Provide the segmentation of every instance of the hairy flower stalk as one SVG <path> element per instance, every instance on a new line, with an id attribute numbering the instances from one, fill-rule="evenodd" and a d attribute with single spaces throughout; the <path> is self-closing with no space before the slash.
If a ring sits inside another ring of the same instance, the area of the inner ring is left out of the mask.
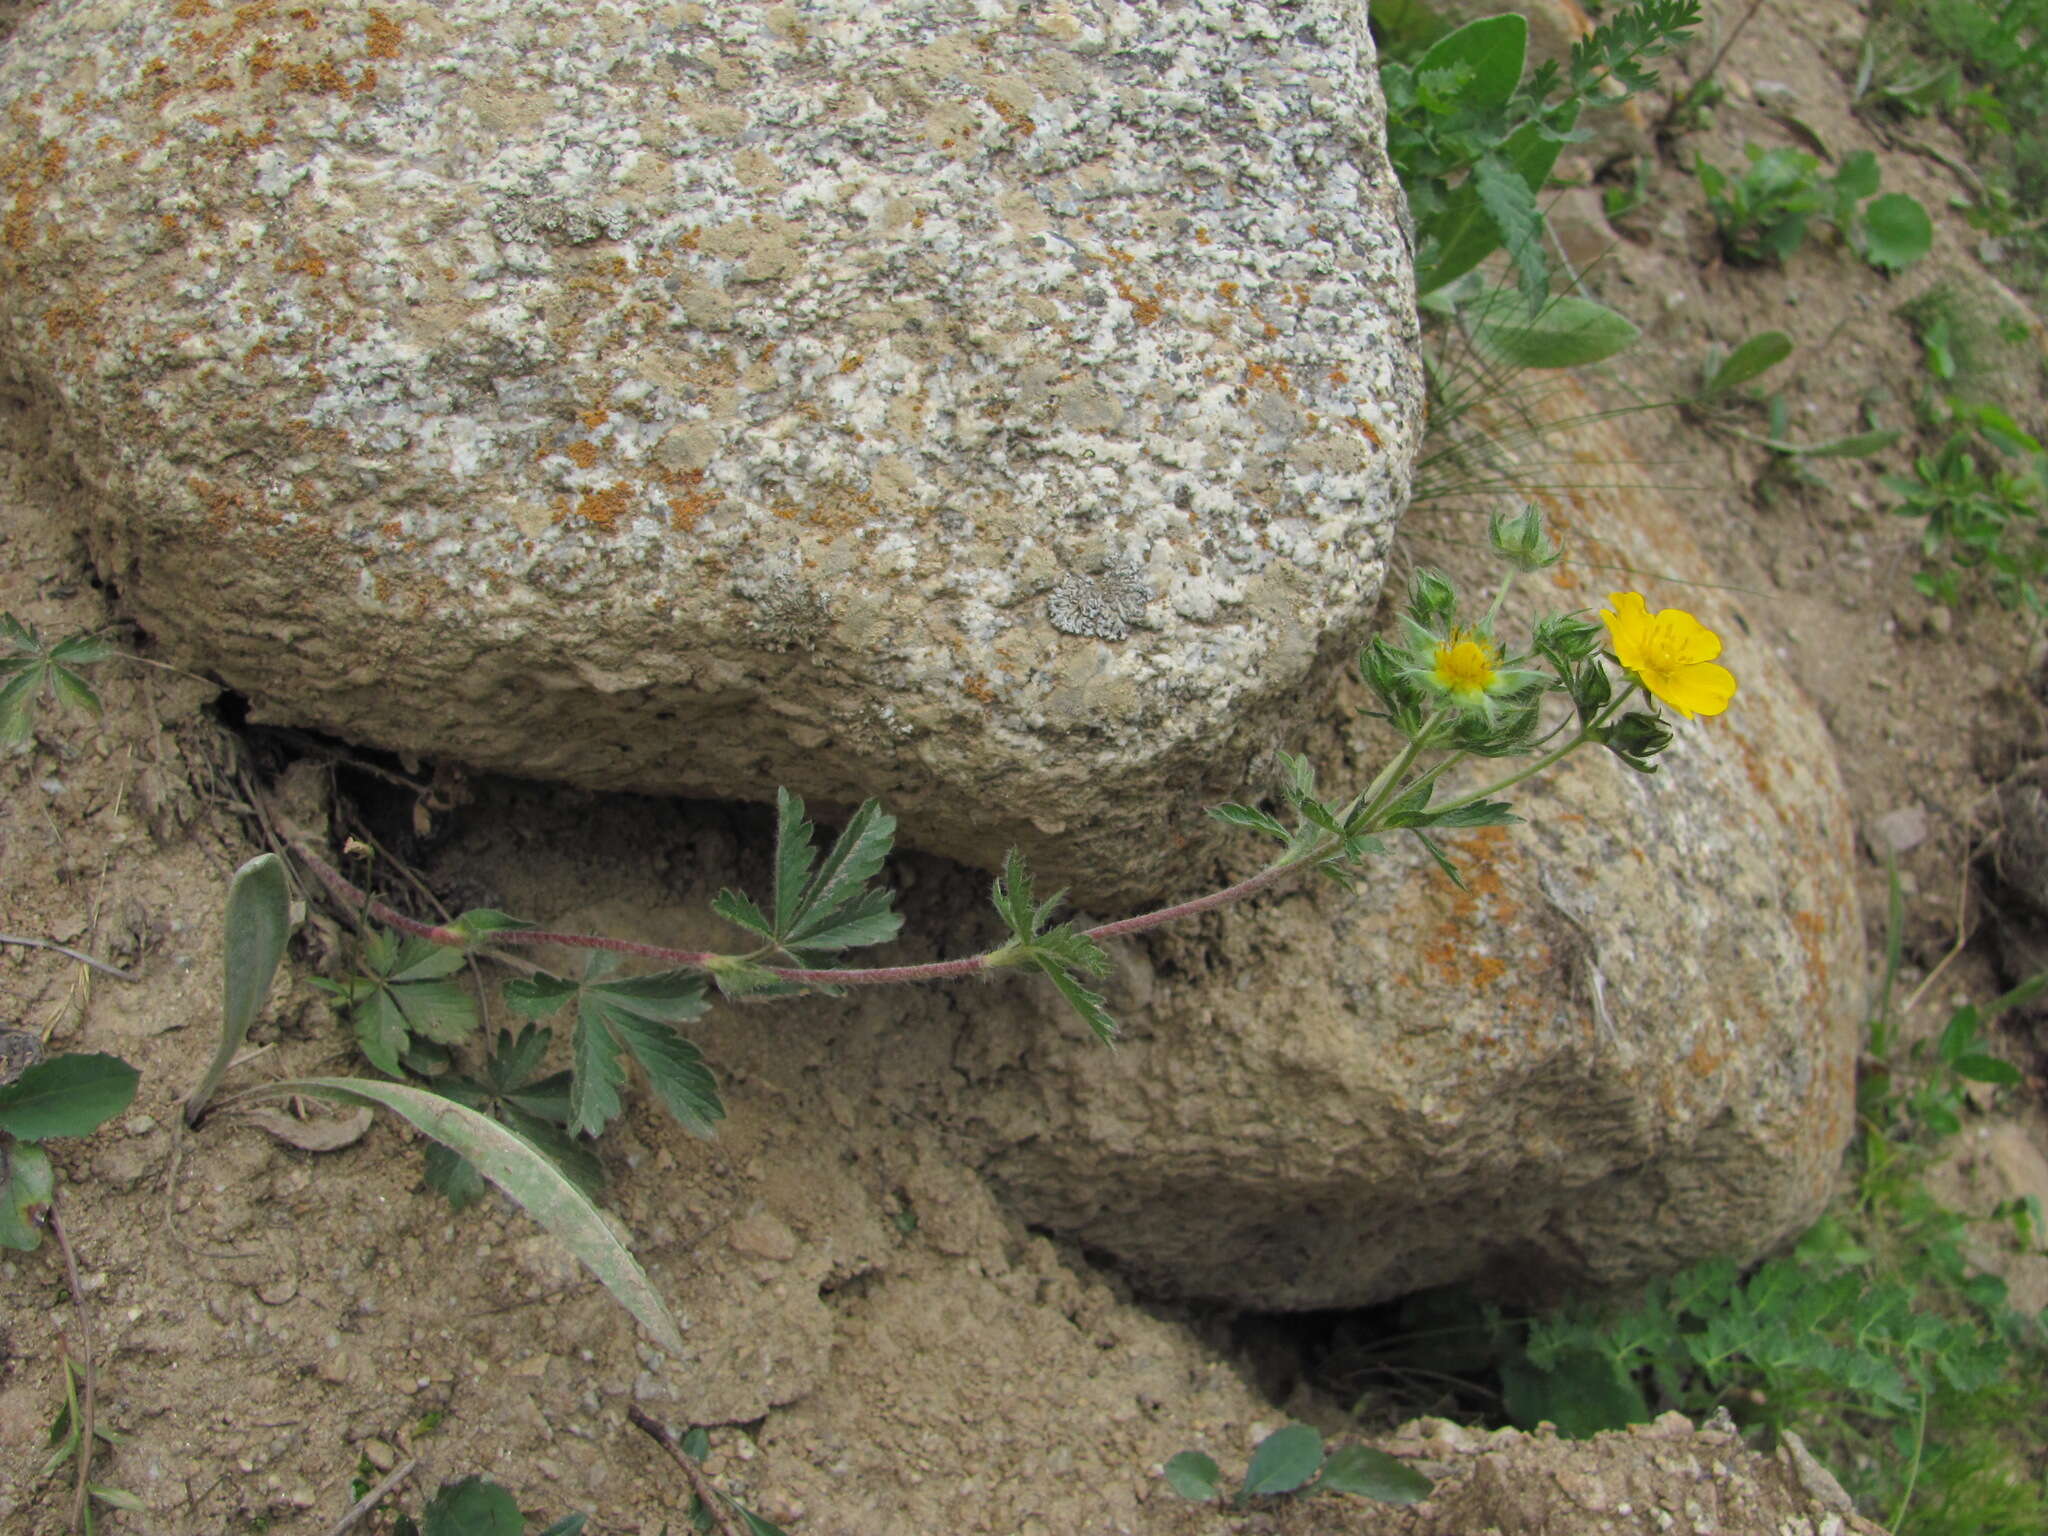
<path id="1" fill-rule="evenodd" d="M 712 909 L 755 941 L 741 953 L 698 951 L 528 926 L 495 913 L 467 914 L 450 925 L 423 924 L 372 898 L 294 837 L 294 851 L 346 905 L 408 936 L 450 947 L 553 945 L 630 956 L 707 976 L 730 996 L 954 979 L 1011 967 L 1043 971 L 1105 1041 L 1117 1027 L 1082 980 L 1108 970 L 1100 941 L 1136 934 L 1245 899 L 1307 869 L 1350 886 L 1390 833 L 1411 833 L 1454 880 L 1458 873 L 1436 838 L 1442 833 L 1517 821 L 1499 795 L 1588 745 L 1604 746 L 1627 766 L 1648 774 L 1673 738 L 1663 719 L 1630 703 L 1661 703 L 1688 717 L 1724 711 L 1735 692 L 1735 678 L 1716 662 L 1720 639 L 1681 609 L 1650 611 L 1640 594 L 1619 592 L 1595 622 L 1580 615 L 1552 615 L 1536 625 L 1528 650 L 1512 654 L 1494 632 L 1507 582 L 1478 622 L 1459 620 L 1457 594 L 1447 578 L 1424 570 L 1414 578 L 1398 646 L 1373 640 L 1359 656 L 1360 673 L 1384 707 L 1375 713 L 1405 739 L 1368 786 L 1345 801 L 1325 801 L 1306 760 L 1280 755 L 1286 777 L 1277 796 L 1293 814 L 1292 826 L 1257 805 L 1223 805 L 1212 815 L 1280 842 L 1280 853 L 1257 872 L 1207 895 L 1085 929 L 1049 921 L 1065 893 L 1038 902 L 1022 857 L 1012 852 L 993 888 L 994 902 L 1011 930 L 1005 942 L 977 955 L 910 965 L 853 968 L 840 962 L 845 950 L 890 941 L 901 928 L 889 891 L 873 883 L 893 843 L 894 821 L 872 801 L 861 806 L 820 861 L 800 799 L 779 794 L 775 889 L 765 901 L 722 890 Z M 1495 547 L 1514 570 L 1540 569 L 1557 558 L 1533 511 L 1493 527 Z M 1439 779 L 1473 757 L 1524 758 L 1523 765 L 1479 789 L 1433 803 Z M 1543 730 L 1540 705 L 1549 694 L 1564 695 L 1572 712 Z"/>

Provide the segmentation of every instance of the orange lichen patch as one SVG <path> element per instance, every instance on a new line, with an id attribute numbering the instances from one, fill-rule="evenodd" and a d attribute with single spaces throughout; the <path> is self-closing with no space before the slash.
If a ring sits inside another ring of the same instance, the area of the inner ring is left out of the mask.
<path id="1" fill-rule="evenodd" d="M 997 696 L 985 675 L 978 673 L 973 673 L 964 678 L 961 685 L 964 692 L 979 703 L 985 705 L 993 704 Z"/>
<path id="2" fill-rule="evenodd" d="M 1811 982 L 1809 989 L 1809 999 L 1826 989 L 1829 973 L 1822 941 L 1827 931 L 1827 922 L 1819 913 L 1801 909 L 1791 913 L 1791 923 L 1804 953 Z"/>
<path id="3" fill-rule="evenodd" d="M 796 521 L 801 515 L 801 510 L 795 503 L 786 501 L 776 504 L 772 509 L 772 515 L 778 519 L 786 521 Z"/>
<path id="4" fill-rule="evenodd" d="M 580 439 L 559 450 L 580 468 L 592 468 L 600 455 L 597 445 L 586 439 Z"/>
<path id="5" fill-rule="evenodd" d="M 231 527 L 241 525 L 277 526 L 283 519 L 263 505 L 260 491 L 254 501 L 242 491 L 228 489 L 195 476 L 187 479 L 188 488 L 200 503 L 210 524 L 218 531 L 225 532 Z"/>
<path id="6" fill-rule="evenodd" d="M 1328 381 L 1333 385 L 1341 386 L 1347 384 L 1350 376 L 1343 368 L 1332 368 L 1328 375 Z"/>
<path id="7" fill-rule="evenodd" d="M 610 420 L 610 412 L 602 407 L 594 407 L 579 413 L 578 419 L 588 429 L 593 430 Z"/>
<path id="8" fill-rule="evenodd" d="M 984 94 L 984 101 L 1010 131 L 1025 136 L 1035 134 L 1036 126 L 1031 117 L 990 91 Z"/>
<path id="9" fill-rule="evenodd" d="M 215 6 L 208 0 L 177 0 L 171 9 L 171 17 L 176 20 L 192 20 L 215 14 Z"/>
<path id="10" fill-rule="evenodd" d="M 1696 1076 L 1707 1077 L 1720 1069 L 1728 1059 L 1726 1053 L 1714 1051 L 1704 1040 L 1696 1044 L 1685 1060 L 1685 1067 Z"/>
<path id="11" fill-rule="evenodd" d="M 850 374 L 858 370 L 863 364 L 865 360 L 863 355 L 857 353 L 849 356 L 839 365 L 838 372 L 843 375 Z"/>
<path id="12" fill-rule="evenodd" d="M 1377 448 L 1384 448 L 1382 440 L 1372 424 L 1361 415 L 1352 415 L 1344 418 L 1345 422 L 1363 435 Z"/>
<path id="13" fill-rule="evenodd" d="M 701 468 L 675 474 L 674 479 L 682 488 L 680 494 L 668 498 L 672 525 L 677 531 L 688 532 L 692 530 L 706 513 L 716 509 L 720 504 L 720 497 L 701 488 L 705 473 Z"/>
<path id="14" fill-rule="evenodd" d="M 403 526 L 399 519 L 393 518 L 381 523 L 379 531 L 395 542 L 403 537 Z"/>
<path id="15" fill-rule="evenodd" d="M 302 247 L 300 256 L 288 261 L 281 258 L 275 265 L 275 270 L 280 273 L 294 273 L 320 279 L 328 275 L 328 268 L 325 257 L 311 247 Z"/>
<path id="16" fill-rule="evenodd" d="M 633 492 L 630 486 L 620 483 L 601 490 L 587 493 L 573 505 L 573 514 L 581 516 L 596 527 L 609 529 L 630 510 Z M 568 504 L 568 497 L 558 498 L 556 521 L 561 521 L 566 514 L 560 509 Z"/>
<path id="17" fill-rule="evenodd" d="M 366 53 L 369 58 L 393 60 L 399 58 L 404 35 L 402 24 L 380 8 L 370 7 L 367 12 Z"/>
<path id="18" fill-rule="evenodd" d="M 1118 277 L 1113 284 L 1117 295 L 1131 305 L 1134 317 L 1142 325 L 1149 326 L 1155 324 L 1164 312 L 1158 299 L 1139 294 Z"/>
<path id="19" fill-rule="evenodd" d="M 1237 301 L 1241 287 L 1235 282 L 1225 281 L 1218 284 L 1217 289 L 1217 295 L 1225 303 L 1234 305 Z"/>
<path id="20" fill-rule="evenodd" d="M 1262 385 L 1272 388 L 1284 396 L 1291 397 L 1296 391 L 1283 365 L 1270 365 L 1248 362 L 1245 366 L 1244 381 L 1247 386 Z"/>

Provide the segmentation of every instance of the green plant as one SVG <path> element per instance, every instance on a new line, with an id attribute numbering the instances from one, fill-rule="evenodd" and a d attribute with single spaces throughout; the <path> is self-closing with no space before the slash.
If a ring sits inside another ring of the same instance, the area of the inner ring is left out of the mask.
<path id="1" fill-rule="evenodd" d="M 62 1363 L 66 1399 L 53 1419 L 45 1439 L 50 1452 L 41 1470 L 45 1478 L 55 1475 L 68 1463 L 73 1464 L 88 1496 L 78 1528 L 88 1534 L 94 1530 L 93 1505 L 134 1513 L 145 1513 L 148 1507 L 134 1493 L 88 1481 L 90 1456 L 81 1464 L 86 1420 L 80 1409 L 80 1373 L 67 1356 Z M 128 1438 L 95 1420 L 90 1427 L 96 1456 L 100 1446 L 115 1448 Z"/>
<path id="2" fill-rule="evenodd" d="M 1945 558 L 1945 566 L 1930 565 L 1914 575 L 1914 586 L 1924 595 L 1952 605 L 1960 599 L 1963 572 L 1984 571 L 2001 603 L 2038 615 L 2045 612 L 2041 582 L 2048 574 L 2048 531 L 2044 531 L 2041 514 L 2048 501 L 2048 461 L 2038 444 L 2000 411 L 1989 422 L 1982 407 L 1975 412 L 1957 411 L 1953 419 L 1963 422 L 1934 452 L 1915 456 L 1910 474 L 1884 476 L 1882 484 L 1899 499 L 1892 509 L 1897 516 L 1922 519 L 1921 549 L 1930 562 Z M 2021 469 L 2007 470 L 1998 458 L 2009 444 L 2027 454 Z"/>
<path id="3" fill-rule="evenodd" d="M 1484 18 L 1441 35 L 1419 5 L 1373 15 L 1384 42 L 1380 78 L 1387 102 L 1389 154 L 1408 201 L 1416 232 L 1417 292 L 1428 295 L 1461 277 L 1498 250 L 1506 249 L 1525 311 L 1536 314 L 1549 297 L 1549 263 L 1544 251 L 1544 219 L 1537 202 L 1564 144 L 1572 141 L 1579 113 L 1588 105 L 1614 105 L 1651 86 L 1656 78 L 1644 65 L 1685 42 L 1700 18 L 1695 0 L 1639 0 L 1611 17 L 1575 46 L 1564 68 L 1548 62 L 1524 79 L 1527 21 L 1515 13 Z"/>
<path id="4" fill-rule="evenodd" d="M 676 1443 L 675 1450 L 679 1460 L 685 1459 L 695 1492 L 688 1513 L 692 1530 L 702 1533 L 718 1528 L 722 1533 L 730 1525 L 727 1516 L 737 1519 L 745 1536 L 786 1536 L 781 1528 L 713 1487 L 696 1472 L 696 1466 L 708 1456 L 710 1448 L 708 1432 L 699 1426 L 690 1430 Z"/>
<path id="5" fill-rule="evenodd" d="M 28 741 L 33 731 L 35 705 L 49 698 L 97 715 L 101 712 L 100 699 L 78 669 L 107 660 L 115 653 L 108 644 L 86 633 L 74 634 L 53 643 L 46 643 L 35 627 L 17 620 L 11 613 L 0 613 L 0 749 L 16 747 Z"/>
<path id="6" fill-rule="evenodd" d="M 510 1493 L 494 1482 L 476 1475 L 461 1480 L 443 1483 L 416 1521 L 401 1514 L 393 1525 L 394 1536 L 526 1536 L 526 1521 Z M 538 1536 L 579 1536 L 589 1517 L 576 1513 L 548 1525 Z"/>
<path id="7" fill-rule="evenodd" d="M 1352 1444 L 1326 1454 L 1322 1434 L 1309 1425 L 1291 1424 L 1264 1437 L 1257 1446 L 1231 1502 L 1240 1506 L 1257 1497 L 1304 1497 L 1319 1493 L 1348 1493 L 1387 1503 L 1412 1504 L 1428 1497 L 1433 1486 L 1430 1480 L 1394 1457 L 1367 1447 Z M 1214 1460 L 1199 1452 L 1184 1451 L 1171 1458 L 1163 1468 L 1164 1479 L 1175 1492 L 1192 1501 L 1207 1502 L 1223 1497 L 1222 1475 Z"/>
<path id="8" fill-rule="evenodd" d="M 39 1248 L 55 1196 L 55 1170 L 41 1143 L 54 1138 L 84 1136 L 127 1108 L 133 1099 L 140 1074 L 112 1055 L 65 1053 L 28 1066 L 14 1081 L 0 1085 L 0 1246 L 26 1252 Z"/>
<path id="9" fill-rule="evenodd" d="M 1931 249 L 1932 226 L 1923 206 L 1906 194 L 1877 195 L 1881 175 L 1874 154 L 1862 150 L 1848 156 L 1833 177 L 1823 179 L 1815 156 L 1785 146 L 1767 151 L 1746 144 L 1747 168 L 1735 176 L 1700 160 L 1695 168 L 1729 260 L 1747 263 L 1780 263 L 1801 245 L 1810 224 L 1817 220 L 1835 225 L 1870 264 L 1894 272 L 1919 260 Z"/>

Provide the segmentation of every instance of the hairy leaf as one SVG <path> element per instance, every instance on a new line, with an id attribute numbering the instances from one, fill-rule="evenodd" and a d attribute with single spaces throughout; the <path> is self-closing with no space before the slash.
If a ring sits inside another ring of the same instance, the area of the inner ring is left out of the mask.
<path id="1" fill-rule="evenodd" d="M 243 1043 L 267 997 L 290 935 L 289 898 L 283 863 L 276 855 L 266 853 L 243 863 L 232 878 L 224 918 L 223 1007 L 221 1033 L 210 1066 L 184 1104 L 186 1125 L 194 1127 Z"/>
<path id="2" fill-rule="evenodd" d="M 347 1103 L 368 1103 L 392 1109 L 425 1134 L 457 1151 L 571 1250 L 672 1356 L 684 1354 L 681 1334 L 655 1288 L 589 1200 L 546 1157 L 513 1132 L 482 1115 L 436 1093 L 403 1085 L 360 1079 L 302 1079 L 275 1084 L 272 1091 L 313 1093 Z"/>

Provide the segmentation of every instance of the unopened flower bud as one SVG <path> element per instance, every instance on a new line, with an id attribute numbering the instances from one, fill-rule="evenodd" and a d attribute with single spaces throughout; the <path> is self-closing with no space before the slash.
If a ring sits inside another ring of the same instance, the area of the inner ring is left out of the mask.
<path id="1" fill-rule="evenodd" d="M 1607 746 L 1631 766 L 1648 771 L 1648 760 L 1665 750 L 1674 738 L 1669 725 L 1660 716 L 1640 711 L 1631 711 L 1620 718 L 1607 732 Z"/>
<path id="2" fill-rule="evenodd" d="M 1457 602 L 1456 591 L 1449 579 L 1440 573 L 1423 567 L 1415 572 L 1411 582 L 1409 612 L 1416 622 L 1426 628 L 1433 628 L 1453 613 Z"/>
<path id="3" fill-rule="evenodd" d="M 1495 550 L 1512 565 L 1527 573 L 1553 566 L 1561 558 L 1558 550 L 1545 534 L 1540 513 L 1533 504 L 1528 504 L 1522 513 L 1512 516 L 1499 512 L 1494 513 L 1490 521 L 1489 535 Z"/>

